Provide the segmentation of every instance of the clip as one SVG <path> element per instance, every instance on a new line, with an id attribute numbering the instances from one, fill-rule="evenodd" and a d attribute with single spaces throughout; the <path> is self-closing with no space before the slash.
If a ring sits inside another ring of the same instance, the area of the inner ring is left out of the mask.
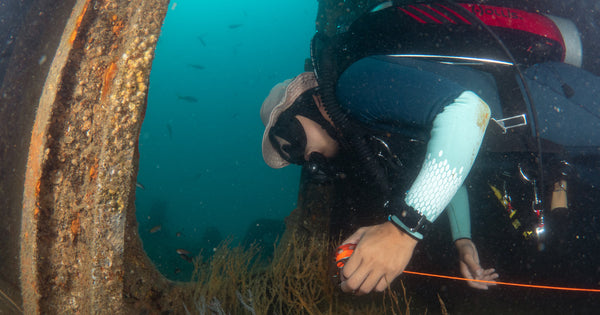
<path id="1" fill-rule="evenodd" d="M 506 134 L 508 129 L 510 129 L 527 125 L 527 119 L 525 114 L 520 114 L 522 115 L 518 115 L 502 119 L 499 119 L 491 118 L 492 122 L 493 120 L 502 130 L 502 134 Z"/>

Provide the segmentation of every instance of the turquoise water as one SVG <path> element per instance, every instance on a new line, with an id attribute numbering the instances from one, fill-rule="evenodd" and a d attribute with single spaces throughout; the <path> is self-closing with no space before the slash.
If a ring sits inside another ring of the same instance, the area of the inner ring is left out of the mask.
<path id="1" fill-rule="evenodd" d="M 145 249 L 161 271 L 170 278 L 184 280 L 190 277 L 191 265 L 176 253 L 176 249 L 185 249 L 194 257 L 202 248 L 209 250 L 219 237 L 241 239 L 252 222 L 258 219 L 282 220 L 296 205 L 299 176 L 298 167 L 289 167 L 282 170 L 272 170 L 263 162 L 260 148 L 263 127 L 258 110 L 272 86 L 303 71 L 305 57 L 309 57 L 309 44 L 313 33 L 318 1 L 295 0 L 285 1 L 240 1 L 216 2 L 187 0 L 171 2 L 158 44 L 151 75 L 147 110 L 140 137 L 140 163 L 138 181 L 145 189 L 137 188 L 136 207 L 140 233 Z M 213 232 L 209 242 L 203 237 L 207 229 Z M 150 234 L 150 229 L 160 225 L 160 230 Z"/>
<path id="2" fill-rule="evenodd" d="M 140 165 L 138 182 L 145 187 L 137 189 L 136 209 L 144 248 L 162 273 L 171 279 L 189 280 L 193 265 L 178 255 L 177 249 L 185 249 L 191 258 L 201 251 L 209 253 L 219 240 L 231 237 L 236 241 L 241 240 L 256 220 L 269 219 L 262 222 L 280 222 L 296 205 L 300 169 L 294 166 L 272 171 L 262 160 L 260 145 L 263 129 L 259 116 L 259 108 L 272 86 L 303 71 L 304 61 L 309 55 L 309 43 L 313 33 L 318 2 L 305 0 L 208 3 L 186 0 L 171 3 L 158 45 L 151 75 L 148 107 L 140 138 Z M 493 267 L 499 271 L 502 281 L 588 288 L 597 288 L 598 271 L 597 266 L 600 218 L 596 213 L 598 198 L 596 157 L 590 157 L 582 164 L 590 169 L 568 185 L 574 211 L 555 218 L 555 223 L 572 222 L 576 224 L 560 224 L 552 230 L 554 242 L 544 253 L 537 250 L 537 244 L 524 239 L 512 226 L 494 196 L 489 192 L 487 180 L 499 165 L 481 155 L 479 161 L 480 170 L 474 172 L 469 183 L 473 235 L 484 268 Z M 568 293 L 553 291 L 538 291 L 499 286 L 487 292 L 471 290 L 462 282 L 420 278 L 404 275 L 403 279 L 412 293 L 430 305 L 430 310 L 438 310 L 438 293 L 454 313 L 474 314 L 541 313 L 543 309 L 550 309 L 549 314 L 578 313 L 593 313 L 600 301 L 594 293 Z M 436 222 L 436 228 L 417 249 L 408 270 L 459 276 L 457 257 L 450 241 L 447 220 L 443 218 Z M 531 208 L 531 188 L 520 182 L 515 188 L 514 203 L 523 213 Z M 588 64 L 595 65 L 600 58 L 592 58 Z"/>

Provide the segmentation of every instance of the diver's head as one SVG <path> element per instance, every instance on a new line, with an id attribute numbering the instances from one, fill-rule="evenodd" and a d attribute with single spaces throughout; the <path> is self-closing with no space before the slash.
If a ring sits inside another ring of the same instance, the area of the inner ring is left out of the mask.
<path id="1" fill-rule="evenodd" d="M 261 110 L 261 117 L 266 127 L 262 145 L 263 158 L 268 165 L 274 168 L 280 168 L 290 164 L 303 165 L 311 160 L 311 156 L 319 156 L 326 159 L 335 157 L 338 150 L 338 144 L 336 140 L 336 132 L 328 119 L 324 116 L 324 112 L 317 104 L 317 100 L 314 96 L 314 89 L 317 85 L 313 74 L 308 72 L 300 75 L 292 81 L 287 81 L 275 87 L 265 101 Z"/>

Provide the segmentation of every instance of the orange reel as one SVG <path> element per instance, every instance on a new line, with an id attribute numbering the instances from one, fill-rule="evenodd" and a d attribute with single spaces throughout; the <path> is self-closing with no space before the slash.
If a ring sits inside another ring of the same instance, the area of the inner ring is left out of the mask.
<path id="1" fill-rule="evenodd" d="M 352 254 L 357 244 L 349 243 L 348 244 L 344 244 L 338 247 L 336 253 L 335 261 L 338 268 L 343 268 L 343 267 Z"/>

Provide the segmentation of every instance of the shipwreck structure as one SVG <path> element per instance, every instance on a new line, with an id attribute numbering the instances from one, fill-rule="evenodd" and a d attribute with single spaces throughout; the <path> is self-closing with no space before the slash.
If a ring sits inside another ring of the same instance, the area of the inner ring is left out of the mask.
<path id="1" fill-rule="evenodd" d="M 187 285 L 170 282 L 158 272 L 143 251 L 137 232 L 134 202 L 138 160 L 138 138 L 145 111 L 149 76 L 155 48 L 170 1 L 116 0 L 26 0 L 4 2 L 1 9 L 7 11 L 1 35 L 7 41 L 1 45 L 0 78 L 0 195 L 3 218 L 0 228 L 0 310 L 10 313 L 40 314 L 45 313 L 126 313 L 158 310 L 183 311 L 181 303 L 175 303 L 186 295 Z M 326 22 L 325 15 L 347 9 L 322 0 L 318 25 L 334 25 L 334 21 Z"/>

